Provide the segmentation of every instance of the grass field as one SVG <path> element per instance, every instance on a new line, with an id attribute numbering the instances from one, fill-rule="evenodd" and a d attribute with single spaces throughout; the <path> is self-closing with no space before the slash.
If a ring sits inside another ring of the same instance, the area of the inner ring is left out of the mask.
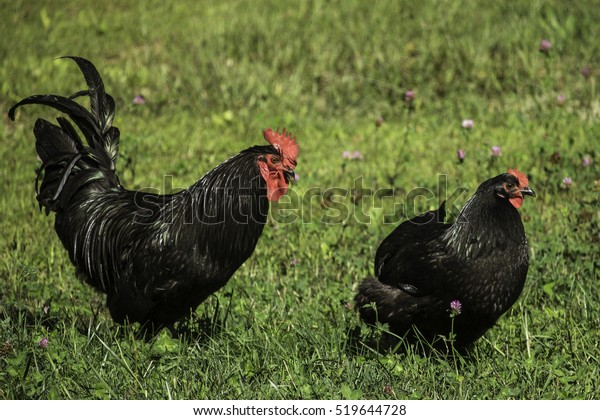
<path id="1" fill-rule="evenodd" d="M 600 399 L 599 139 L 600 9 L 598 1 L 318 1 L 104 1 L 100 2 L 0 0 L 3 12 L 0 47 L 0 198 L 0 399 L 307 399 L 418 399 Z M 40 213 L 34 194 L 36 159 L 32 129 L 36 117 L 58 115 L 40 108 L 24 108 L 12 123 L 5 114 L 13 103 L 33 93 L 69 94 L 85 87 L 75 64 L 53 58 L 77 54 L 95 62 L 117 104 L 116 124 L 122 132 L 118 172 L 128 188 L 153 187 L 165 192 L 189 186 L 222 160 L 253 144 L 262 144 L 261 129 L 286 126 L 297 135 L 302 150 L 296 170 L 300 177 L 288 200 L 275 207 L 254 254 L 223 289 L 199 307 L 188 325 L 191 334 L 173 339 L 167 331 L 147 342 L 135 338 L 136 327 L 113 324 L 101 296 L 79 281 L 53 229 L 53 218 Z M 386 334 L 384 326 L 372 333 L 348 307 L 359 281 L 372 273 L 372 260 L 379 242 L 405 217 L 435 207 L 460 187 L 468 190 L 453 201 L 459 209 L 481 182 L 514 166 L 526 172 L 538 198 L 527 200 L 521 210 L 531 249 L 529 276 L 522 297 L 479 342 L 469 356 L 424 354 L 410 349 L 403 354 L 380 353 L 370 343 L 373 334 Z M 356 187 L 373 190 L 394 188 L 394 197 L 378 200 Z M 432 194 L 415 198 L 411 190 L 425 187 Z M 360 152 L 361 159 L 348 160 L 343 152 Z M 552 42 L 546 53 L 539 50 L 543 38 Z M 474 120 L 471 130 L 460 126 L 464 119 Z M 133 104 L 135 95 L 144 95 L 144 105 Z M 458 148 L 466 153 L 462 165 L 457 158 Z M 501 156 L 492 156 L 492 146 L 501 147 Z"/>

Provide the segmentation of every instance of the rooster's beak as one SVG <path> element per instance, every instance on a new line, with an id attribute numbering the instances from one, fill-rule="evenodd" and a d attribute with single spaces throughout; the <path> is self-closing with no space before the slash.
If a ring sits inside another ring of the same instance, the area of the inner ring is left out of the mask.
<path id="1" fill-rule="evenodd" d="M 285 170 L 284 173 L 285 178 L 288 183 L 292 180 L 296 179 L 295 178 L 295 174 L 293 170 Z"/>
<path id="2" fill-rule="evenodd" d="M 520 190 L 521 194 L 525 195 L 529 195 L 533 197 L 537 196 L 536 195 L 534 191 L 528 187 L 525 188 Z"/>

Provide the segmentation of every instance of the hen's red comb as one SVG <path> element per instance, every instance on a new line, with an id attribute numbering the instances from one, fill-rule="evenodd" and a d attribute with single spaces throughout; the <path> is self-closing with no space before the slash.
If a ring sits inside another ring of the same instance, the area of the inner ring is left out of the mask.
<path id="1" fill-rule="evenodd" d="M 519 171 L 516 169 L 510 169 L 506 172 L 511 175 L 512 175 L 517 178 L 520 187 L 522 188 L 529 187 L 529 182 L 527 176 L 523 173 Z"/>
<path id="2" fill-rule="evenodd" d="M 270 127 L 263 132 L 265 140 L 269 142 L 272 146 L 276 148 L 282 156 L 284 165 L 292 169 L 296 167 L 296 161 L 299 151 L 299 147 L 296 141 L 296 138 L 292 136 L 292 133 L 287 133 L 285 127 L 281 133 L 278 131 L 274 132 Z"/>

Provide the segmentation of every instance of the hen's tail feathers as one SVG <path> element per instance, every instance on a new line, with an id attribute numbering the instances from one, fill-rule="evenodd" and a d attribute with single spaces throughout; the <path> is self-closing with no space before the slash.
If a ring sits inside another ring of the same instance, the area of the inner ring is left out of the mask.
<path id="1" fill-rule="evenodd" d="M 118 154 L 119 134 L 118 128 L 112 127 L 115 105 L 113 98 L 106 93 L 101 77 L 92 63 L 84 58 L 69 56 L 64 58 L 70 58 L 76 62 L 84 76 L 89 89 L 76 92 L 68 98 L 49 94 L 31 96 L 20 101 L 9 110 L 8 116 L 14 121 L 16 109 L 24 105 L 35 104 L 46 105 L 66 114 L 74 123 L 85 138 L 87 145 L 82 142 L 74 126 L 64 117 L 57 117 L 58 126 L 40 118 L 36 122 L 34 128 L 37 153 L 42 162 L 36 181 L 36 192 L 39 203 L 46 208 L 46 212 L 61 210 L 67 205 L 75 193 L 92 182 L 102 180 L 105 187 L 118 186 L 118 180 L 115 174 L 115 166 Z M 88 96 L 90 100 L 90 111 L 73 100 L 81 96 Z M 44 173 L 41 187 L 38 181 Z"/>

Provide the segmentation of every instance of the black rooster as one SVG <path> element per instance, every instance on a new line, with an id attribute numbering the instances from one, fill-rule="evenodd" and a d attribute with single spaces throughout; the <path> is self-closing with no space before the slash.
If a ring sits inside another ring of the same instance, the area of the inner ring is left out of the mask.
<path id="1" fill-rule="evenodd" d="M 156 329 L 173 323 L 193 310 L 210 295 L 225 285 L 232 275 L 252 254 L 266 222 L 270 201 L 276 201 L 286 192 L 295 167 L 299 148 L 291 134 L 265 130 L 264 137 L 271 145 L 250 147 L 222 163 L 189 188 L 176 194 L 159 195 L 122 188 L 115 170 L 119 141 L 119 130 L 112 126 L 115 107 L 113 98 L 106 93 L 101 77 L 91 62 L 79 57 L 65 57 L 75 61 L 84 75 L 89 89 L 75 93 L 68 98 L 54 95 L 35 95 L 22 100 L 10 109 L 9 116 L 14 120 L 15 110 L 22 105 L 37 104 L 49 106 L 67 114 L 84 136 L 87 144 L 83 143 L 75 128 L 66 118 L 58 117 L 58 126 L 42 119 L 37 120 L 34 127 L 37 153 L 42 162 L 36 182 L 37 198 L 41 207 L 56 213 L 55 229 L 80 277 L 107 296 L 107 304 L 113 319 L 118 322 L 139 322 Z M 72 99 L 80 96 L 89 96 L 91 112 Z"/>
<path id="2" fill-rule="evenodd" d="M 388 323 L 391 332 L 414 339 L 415 327 L 425 340 L 434 341 L 438 335 L 448 336 L 453 330 L 457 347 L 464 347 L 482 336 L 514 303 L 522 291 L 528 270 L 528 245 L 520 215 L 517 210 L 522 204 L 524 195 L 536 195 L 529 187 L 527 177 L 514 169 L 483 182 L 461 211 L 455 224 L 444 224 L 445 209 L 444 202 L 438 210 L 429 212 L 402 223 L 382 242 L 377 251 L 375 259 L 375 278 L 365 279 L 360 285 L 355 301 L 361 317 L 368 323 Z"/>

